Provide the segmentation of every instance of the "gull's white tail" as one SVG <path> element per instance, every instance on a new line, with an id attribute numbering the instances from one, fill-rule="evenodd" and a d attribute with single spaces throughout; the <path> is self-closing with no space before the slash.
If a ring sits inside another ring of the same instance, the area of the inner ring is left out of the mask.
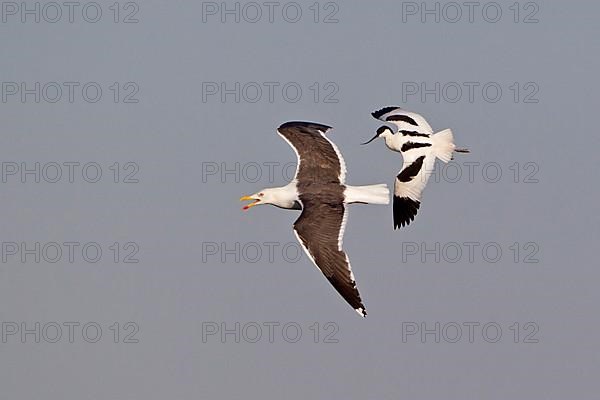
<path id="1" fill-rule="evenodd" d="M 356 186 L 351 186 L 347 185 L 345 191 L 345 203 L 357 203 L 380 204 L 389 204 L 389 190 L 386 184 L 374 184 L 376 185 Z"/>

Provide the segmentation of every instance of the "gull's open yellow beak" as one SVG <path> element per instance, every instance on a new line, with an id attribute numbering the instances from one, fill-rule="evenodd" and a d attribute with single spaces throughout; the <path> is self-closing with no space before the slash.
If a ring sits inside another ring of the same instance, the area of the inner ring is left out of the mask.
<path id="1" fill-rule="evenodd" d="M 257 199 L 251 196 L 242 196 L 240 199 L 240 201 L 253 201 L 253 203 L 250 203 L 246 205 L 241 209 L 246 210 L 256 205 L 259 201 L 259 199 Z"/>

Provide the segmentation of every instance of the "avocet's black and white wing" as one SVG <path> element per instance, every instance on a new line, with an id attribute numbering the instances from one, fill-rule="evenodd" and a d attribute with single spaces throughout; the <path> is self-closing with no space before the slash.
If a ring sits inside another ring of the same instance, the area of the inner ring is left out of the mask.
<path id="1" fill-rule="evenodd" d="M 300 216 L 295 222 L 293 228 L 299 242 L 310 259 L 321 271 L 342 297 L 362 316 L 366 316 L 366 310 L 360 297 L 347 255 L 342 248 L 343 235 L 347 217 L 345 203 L 345 182 L 346 169 L 343 157 L 333 142 L 324 135 L 332 128 L 324 125 L 304 122 L 289 122 L 279 127 L 278 132 L 294 149 L 298 158 L 298 165 L 295 177 L 297 195 L 303 210 Z"/>
<path id="2" fill-rule="evenodd" d="M 415 147 L 403 152 L 403 167 L 396 176 L 394 187 L 393 211 L 394 229 L 408 225 L 415 217 L 420 206 L 422 192 L 425 187 L 434 167 L 435 157 L 430 147 Z"/>
<path id="3" fill-rule="evenodd" d="M 408 133 L 412 132 L 416 133 L 429 135 L 433 133 L 433 130 L 424 117 L 419 114 L 405 110 L 397 106 L 389 106 L 370 113 L 373 117 L 382 121 L 394 124 L 398 129 L 399 132 L 404 131 Z"/>

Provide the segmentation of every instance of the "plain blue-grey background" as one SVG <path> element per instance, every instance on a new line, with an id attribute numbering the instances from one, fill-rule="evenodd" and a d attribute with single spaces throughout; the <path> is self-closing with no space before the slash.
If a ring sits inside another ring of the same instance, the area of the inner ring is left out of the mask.
<path id="1" fill-rule="evenodd" d="M 63 336 L 55 343 L 30 335 L 7 335 L 0 344 L 0 385 L 3 398 L 88 399 L 288 398 L 411 399 L 596 398 L 598 391 L 598 269 L 595 252 L 598 235 L 597 130 L 599 50 L 598 5 L 592 1 L 519 3 L 518 23 L 510 2 L 500 4 L 503 14 L 496 24 L 481 16 L 485 1 L 476 8 L 472 23 L 465 14 L 453 24 L 454 11 L 439 3 L 440 17 L 404 14 L 401 1 L 318 3 L 318 23 L 314 23 L 314 4 L 301 4 L 302 16 L 295 24 L 283 19 L 281 2 L 271 24 L 266 13 L 255 23 L 229 16 L 203 14 L 203 2 L 142 2 L 136 6 L 120 3 L 119 23 L 115 23 L 112 2 L 99 2 L 104 13 L 96 24 L 83 20 L 80 5 L 71 24 L 66 14 L 55 23 L 7 14 L 0 26 L 0 75 L 2 83 L 97 83 L 104 91 L 98 103 L 87 102 L 77 88 L 72 104 L 63 97 L 55 103 L 11 94 L 0 105 L 0 159 L 5 165 L 98 162 L 104 175 L 98 183 L 88 183 L 78 174 L 71 184 L 64 177 L 57 184 L 11 175 L 0 184 L 2 243 L 98 243 L 104 254 L 98 263 L 62 258 L 55 263 L 10 256 L 0 264 L 0 318 L 4 329 L 61 324 Z M 312 120 L 336 127 L 331 136 L 347 159 L 349 184 L 392 183 L 402 160 L 379 142 L 359 147 L 380 126 L 368 113 L 385 105 L 400 105 L 425 115 L 436 131 L 451 126 L 457 142 L 473 152 L 456 160 L 464 168 L 464 161 L 499 164 L 503 177 L 493 184 L 478 172 L 473 181 L 444 179 L 428 184 L 420 212 L 411 226 L 393 232 L 391 206 L 352 206 L 344 242 L 370 316 L 360 319 L 303 255 L 292 263 L 281 255 L 282 246 L 296 243 L 290 227 L 299 212 L 261 206 L 242 213 L 238 197 L 286 182 L 277 166 L 274 178 L 222 175 L 220 169 L 295 161 L 293 152 L 275 132 L 277 125 L 292 119 Z M 464 255 L 456 262 L 405 255 L 402 250 L 407 241 L 430 249 L 450 243 L 495 243 L 504 251 L 498 262 L 488 262 L 478 252 L 473 263 Z M 274 100 L 225 97 L 203 93 L 203 82 L 234 84 L 278 82 Z M 480 83 L 473 101 L 405 94 L 406 83 Z M 277 241 L 274 260 L 263 254 L 256 261 L 207 253 L 207 243 L 240 248 Z M 403 341 L 402 330 L 411 323 L 433 329 L 436 323 L 463 325 L 463 337 L 454 344 L 445 337 L 412 335 Z M 259 324 L 264 330 L 258 343 L 232 335 L 203 337 L 203 326 Z M 79 330 L 70 344 L 65 322 L 96 323 L 103 329 L 100 341 L 88 344 Z M 299 342 L 289 344 L 278 329 L 272 344 L 267 337 L 267 322 L 296 324 L 303 329 Z M 499 342 L 491 343 L 477 330 L 472 344 L 463 323 L 496 324 L 503 329 Z M 138 263 L 113 262 L 109 245 L 136 242 Z M 110 165 L 136 163 L 138 183 L 114 183 Z M 504 90 L 496 103 L 482 97 L 481 86 L 493 81 Z M 280 88 L 290 81 L 304 90 L 297 103 L 284 99 Z M 136 323 L 138 343 L 123 343 L 126 322 Z M 537 263 L 523 263 L 525 243 L 535 243 Z M 523 343 L 528 321 L 537 325 L 536 343 Z M 535 163 L 537 182 L 524 182 L 525 164 Z M 124 103 L 127 82 L 134 82 L 136 103 Z M 326 322 L 333 322 L 335 343 L 324 340 Z M 522 249 L 516 263 L 509 247 L 515 243 Z M 117 82 L 121 91 L 115 104 L 110 86 Z M 119 343 L 114 343 L 112 325 L 119 322 Z M 516 81 L 521 91 L 516 102 L 510 88 Z M 521 173 L 516 183 L 510 167 L 517 163 Z M 510 327 L 520 323 L 517 344 Z M 314 341 L 314 322 L 319 323 L 320 337 Z M 122 23 L 131 12 L 138 23 Z M 535 88 L 534 103 L 523 100 Z M 533 11 L 537 23 L 523 22 Z M 206 175 L 216 164 L 219 173 Z M 314 83 L 321 89 L 314 100 Z"/>

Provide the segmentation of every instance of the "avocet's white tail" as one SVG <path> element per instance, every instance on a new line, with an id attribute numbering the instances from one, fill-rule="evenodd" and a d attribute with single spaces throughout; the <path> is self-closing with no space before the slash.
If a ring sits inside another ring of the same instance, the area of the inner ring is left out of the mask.
<path id="1" fill-rule="evenodd" d="M 453 152 L 467 153 L 471 152 L 467 149 L 461 148 L 456 148 L 454 143 L 453 134 L 451 129 L 445 129 L 431 136 L 432 141 L 433 149 L 435 156 L 445 163 L 449 162 L 453 157 Z"/>
<path id="2" fill-rule="evenodd" d="M 345 203 L 357 203 L 380 204 L 389 204 L 389 190 L 386 184 L 374 184 L 376 185 L 356 186 L 346 186 L 345 195 Z"/>
<path id="3" fill-rule="evenodd" d="M 431 136 L 433 148 L 433 151 L 436 157 L 445 163 L 449 162 L 451 160 L 456 147 L 454 143 L 453 134 L 451 129 L 445 129 Z"/>

